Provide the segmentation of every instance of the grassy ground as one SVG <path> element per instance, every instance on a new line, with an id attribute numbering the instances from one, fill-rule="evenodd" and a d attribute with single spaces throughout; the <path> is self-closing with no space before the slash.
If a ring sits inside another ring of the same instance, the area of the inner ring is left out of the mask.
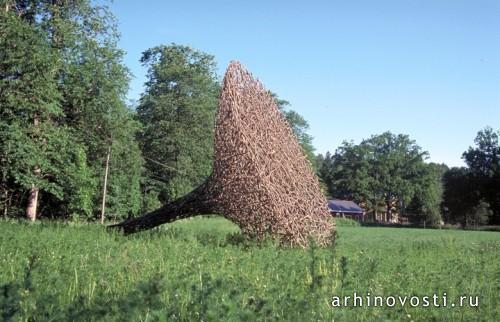
<path id="1" fill-rule="evenodd" d="M 343 226 L 338 227 L 339 236 L 335 248 L 283 249 L 270 242 L 257 244 L 242 237 L 235 226 L 222 218 L 196 218 L 164 226 L 161 230 L 126 237 L 105 231 L 101 226 L 45 223 L 34 224 L 0 221 L 0 320 L 26 321 L 30 320 L 85 321 L 91 320 L 114 321 L 173 321 L 177 320 L 230 321 L 269 321 L 276 320 L 299 321 L 431 321 L 498 321 L 500 316 L 500 233 L 486 232 Z M 461 295 L 479 296 L 479 307 L 447 308 L 396 306 L 331 308 L 332 296 L 352 295 L 354 291 L 359 295 L 430 296 L 446 292 L 449 304 Z"/>

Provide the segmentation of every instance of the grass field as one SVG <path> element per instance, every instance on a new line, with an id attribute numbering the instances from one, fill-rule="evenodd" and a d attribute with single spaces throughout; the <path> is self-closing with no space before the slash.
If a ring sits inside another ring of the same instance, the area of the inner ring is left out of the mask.
<path id="1" fill-rule="evenodd" d="M 245 239 L 233 224 L 221 218 L 197 218 L 163 226 L 161 230 L 126 237 L 108 232 L 98 225 L 87 225 L 47 223 L 32 224 L 0 220 L 0 308 L 3 321 L 93 321 L 189 321 L 193 320 L 214 321 L 443 321 L 499 321 L 500 314 L 500 233 L 485 232 L 344 226 L 338 227 L 338 238 L 334 248 L 282 249 L 270 241 L 259 244 Z M 479 296 L 479 307 L 422 307 L 400 306 L 331 308 L 332 296 L 352 295 L 353 293 L 383 296 L 429 296 L 446 292 L 449 303 L 464 295 Z"/>

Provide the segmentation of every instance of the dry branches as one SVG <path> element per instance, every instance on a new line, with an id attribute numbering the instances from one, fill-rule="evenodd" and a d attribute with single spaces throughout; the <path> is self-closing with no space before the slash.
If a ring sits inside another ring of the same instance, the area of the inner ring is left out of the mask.
<path id="1" fill-rule="evenodd" d="M 198 214 L 215 213 L 222 215 L 239 225 L 243 232 L 259 238 L 269 235 L 280 239 L 285 244 L 306 246 L 310 236 L 320 244 L 328 244 L 334 229 L 325 199 L 320 190 L 319 183 L 293 133 L 273 99 L 261 83 L 257 80 L 237 62 L 231 62 L 226 72 L 221 93 L 215 127 L 215 154 L 213 172 L 204 184 L 188 195 L 150 214 L 116 225 L 128 233 L 150 228 L 166 222 Z"/>

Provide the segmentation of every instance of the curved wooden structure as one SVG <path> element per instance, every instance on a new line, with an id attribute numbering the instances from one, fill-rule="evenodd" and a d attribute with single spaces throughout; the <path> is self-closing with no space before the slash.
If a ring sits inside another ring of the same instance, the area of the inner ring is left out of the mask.
<path id="1" fill-rule="evenodd" d="M 238 224 L 244 233 L 260 238 L 269 235 L 279 238 L 284 244 L 307 246 L 310 237 L 314 238 L 318 244 L 327 244 L 331 239 L 335 227 L 327 206 L 326 200 L 320 190 L 319 182 L 292 131 L 273 99 L 261 83 L 257 80 L 237 62 L 231 62 L 225 75 L 215 125 L 215 151 L 213 173 L 202 185 L 189 194 L 153 212 L 111 227 L 122 229 L 126 234 L 152 228 L 161 224 L 184 218 L 201 214 L 219 214 Z"/>

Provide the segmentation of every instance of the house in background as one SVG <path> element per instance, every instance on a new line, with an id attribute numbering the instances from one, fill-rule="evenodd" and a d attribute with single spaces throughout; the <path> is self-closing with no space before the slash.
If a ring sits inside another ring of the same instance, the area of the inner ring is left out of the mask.
<path id="1" fill-rule="evenodd" d="M 328 201 L 328 205 L 330 212 L 335 217 L 348 218 L 359 221 L 364 221 L 364 216 L 365 212 L 362 208 L 352 201 L 344 200 L 332 199 Z"/>

